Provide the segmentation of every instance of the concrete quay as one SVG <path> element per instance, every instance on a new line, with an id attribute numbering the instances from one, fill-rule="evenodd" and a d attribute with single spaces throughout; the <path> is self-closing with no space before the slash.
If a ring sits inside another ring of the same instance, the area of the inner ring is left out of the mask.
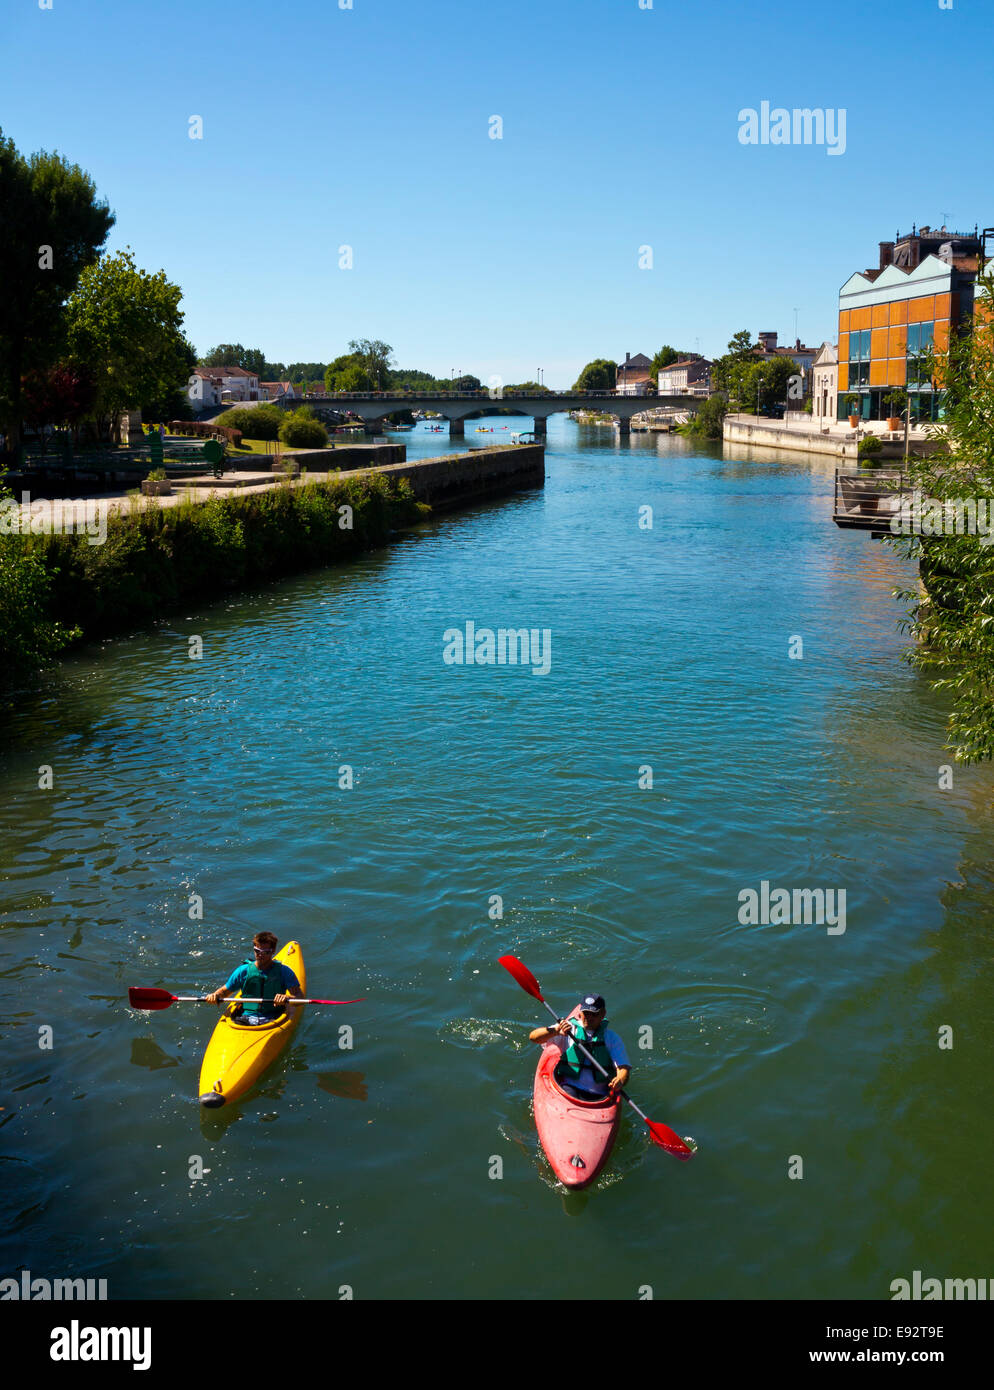
<path id="1" fill-rule="evenodd" d="M 804 415 L 800 424 L 790 419 L 774 420 L 756 416 L 735 414 L 725 416 L 722 441 L 726 444 L 746 444 L 759 447 L 830 455 L 855 462 L 859 459 L 858 442 L 873 433 L 880 438 L 882 448 L 875 458 L 884 459 L 903 458 L 905 450 L 904 431 L 888 432 L 881 421 L 862 422 L 856 431 L 845 421 L 823 426 L 812 423 L 811 417 Z M 909 454 L 921 457 L 944 451 L 944 442 L 923 430 L 910 430 L 908 441 Z"/>

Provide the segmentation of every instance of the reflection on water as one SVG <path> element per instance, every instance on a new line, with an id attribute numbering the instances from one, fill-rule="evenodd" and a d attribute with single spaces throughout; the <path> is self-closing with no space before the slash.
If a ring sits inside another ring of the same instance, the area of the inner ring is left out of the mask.
<path id="1" fill-rule="evenodd" d="M 563 1298 L 590 1294 L 574 1250 L 579 1225 L 605 1297 L 632 1298 L 647 1283 L 658 1297 L 886 1297 L 890 1279 L 913 1268 L 976 1273 L 992 1209 L 987 1170 L 994 1120 L 983 1080 L 992 1038 L 988 966 L 994 897 L 989 851 L 992 780 L 988 769 L 956 769 L 952 790 L 940 790 L 945 704 L 905 662 L 894 588 L 914 583 L 913 567 L 887 547 L 831 526 L 833 459 L 717 450 L 678 436 L 618 436 L 552 418 L 546 488 L 427 523 L 377 554 L 185 614 L 121 642 L 80 650 L 17 701 L 0 731 L 0 970 L 6 995 L 0 1153 L 10 1175 L 0 1243 L 3 1265 L 109 1277 L 112 1297 L 326 1297 L 345 1281 L 366 1298 L 547 1297 L 550 1260 Z M 555 1201 L 530 1112 L 534 1057 L 527 1033 L 546 1017 L 495 962 L 508 951 L 525 961 L 560 1011 L 590 989 L 602 993 L 634 1064 L 630 1092 L 647 1113 L 702 1144 L 684 1165 L 650 1145 L 642 1124 L 627 1113 L 611 1161 L 592 1190 Z M 137 982 L 195 995 L 221 984 L 261 928 L 303 941 L 314 993 L 364 1002 L 308 1016 L 292 1046 L 245 1099 L 209 1113 L 197 1104 L 198 1068 L 215 1019 L 211 1010 L 129 1011 L 126 988 Z M 482 625 L 552 629 L 551 673 L 443 664 L 442 633 L 471 619 Z M 847 891 L 847 931 L 739 923 L 739 893 L 762 882 Z M 465 448 L 419 429 L 403 436 L 413 458 Z M 261 1191 L 281 1241 L 260 1250 L 256 1217 Z M 788 1155 L 804 1155 L 804 1184 L 785 1178 Z M 187 660 L 189 633 L 204 637 L 204 661 Z M 39 766 L 54 768 L 54 790 L 38 791 Z M 954 1184 L 943 1139 L 956 1134 Z"/>

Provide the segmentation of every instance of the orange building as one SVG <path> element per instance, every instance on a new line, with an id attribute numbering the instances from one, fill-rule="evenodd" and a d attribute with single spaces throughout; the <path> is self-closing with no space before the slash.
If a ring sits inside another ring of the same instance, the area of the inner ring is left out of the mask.
<path id="1" fill-rule="evenodd" d="M 839 291 L 838 418 L 857 412 L 864 420 L 880 420 L 899 413 L 885 398 L 896 389 L 907 391 L 912 419 L 920 421 L 941 420 L 943 414 L 942 391 L 928 368 L 928 354 L 945 352 L 951 332 L 973 323 L 975 278 L 984 259 L 984 240 L 975 230 L 972 236 L 924 227 L 892 242 L 880 242 L 880 267 L 853 275 Z M 851 396 L 859 397 L 859 410 L 852 409 Z"/>

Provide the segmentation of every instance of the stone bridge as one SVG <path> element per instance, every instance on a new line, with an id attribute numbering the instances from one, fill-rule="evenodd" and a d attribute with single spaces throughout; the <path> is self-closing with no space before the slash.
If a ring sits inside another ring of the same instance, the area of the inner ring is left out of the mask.
<path id="1" fill-rule="evenodd" d="M 465 437 L 465 420 L 503 410 L 533 418 L 536 438 L 544 438 L 549 414 L 583 410 L 610 414 L 617 418 L 621 435 L 629 434 L 632 416 L 648 410 L 663 408 L 696 412 L 707 396 L 694 394 L 646 397 L 618 395 L 613 391 L 570 391 L 534 393 L 502 392 L 496 389 L 467 392 L 395 391 L 371 392 L 336 392 L 321 396 L 310 396 L 305 400 L 319 416 L 325 412 L 349 412 L 362 418 L 371 433 L 386 416 L 402 410 L 432 411 L 449 421 L 450 437 Z M 284 408 L 294 407 L 298 401 L 282 401 Z"/>

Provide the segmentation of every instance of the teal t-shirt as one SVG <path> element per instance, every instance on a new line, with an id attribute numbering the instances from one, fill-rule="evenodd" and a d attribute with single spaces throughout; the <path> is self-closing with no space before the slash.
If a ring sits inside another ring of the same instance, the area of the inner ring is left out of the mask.
<path id="1" fill-rule="evenodd" d="M 299 988 L 299 982 L 293 971 L 281 962 L 273 960 L 265 974 L 271 980 L 275 971 L 281 981 L 276 993 L 288 993 L 294 988 Z M 250 968 L 249 963 L 244 963 L 233 971 L 226 983 L 225 988 L 232 992 L 240 990 L 248 977 Z M 244 1005 L 244 1012 L 261 1013 L 274 1015 L 280 1011 L 272 1006 L 271 1001 L 247 1000 Z"/>

